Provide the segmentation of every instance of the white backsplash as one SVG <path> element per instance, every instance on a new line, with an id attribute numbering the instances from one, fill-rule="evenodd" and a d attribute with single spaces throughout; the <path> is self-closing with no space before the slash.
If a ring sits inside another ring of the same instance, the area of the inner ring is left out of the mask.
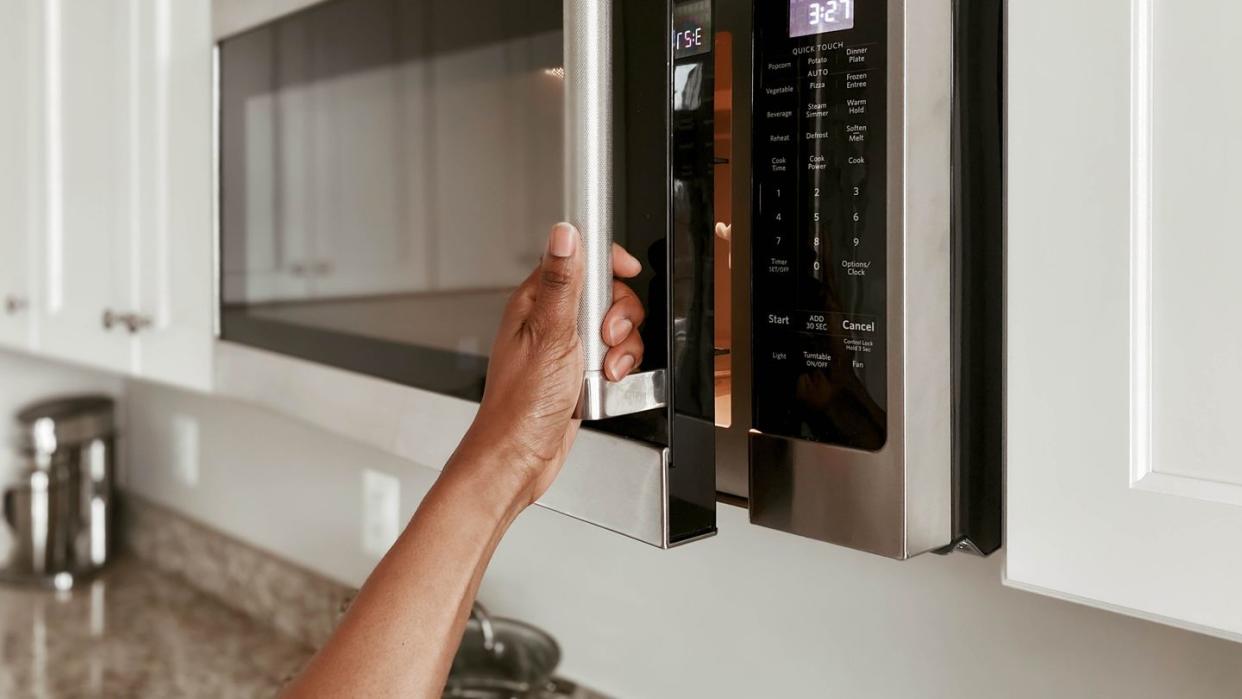
<path id="1" fill-rule="evenodd" d="M 501 545 L 482 588 L 481 597 L 497 614 L 525 619 L 551 630 L 564 647 L 564 673 L 619 697 L 1063 697 L 1228 697 L 1242 689 L 1242 645 L 1005 588 L 1002 584 L 1002 557 L 925 556 L 903 564 L 751 526 L 741 509 L 721 505 L 719 537 L 673 551 L 663 552 L 537 508 L 523 515 Z M 436 475 L 430 470 L 250 406 L 131 382 L 128 391 L 130 461 L 124 479 L 130 489 L 221 530 L 348 584 L 360 584 L 377 558 L 365 547 L 363 483 L 366 470 L 389 474 L 399 480 L 401 520 L 409 516 Z"/>

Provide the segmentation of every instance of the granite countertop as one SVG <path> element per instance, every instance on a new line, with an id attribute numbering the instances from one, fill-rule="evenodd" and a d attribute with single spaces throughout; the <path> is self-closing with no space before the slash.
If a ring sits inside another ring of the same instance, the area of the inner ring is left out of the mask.
<path id="1" fill-rule="evenodd" d="M 157 571 L 130 555 L 118 559 L 93 580 L 83 581 L 70 593 L 8 585 L 0 586 L 0 696 L 11 697 L 271 697 L 306 663 L 313 651 L 309 647 L 263 625 L 200 592 L 178 578 Z"/>
<path id="2" fill-rule="evenodd" d="M 274 697 L 327 639 L 356 591 L 148 502 L 126 496 L 120 525 L 125 551 L 94 579 L 81 580 L 71 592 L 56 592 L 49 589 L 0 584 L 0 699 L 23 696 L 38 699 L 113 697 L 164 699 L 186 697 Z M 558 695 L 575 699 L 607 699 L 577 684 L 557 679 Z"/>

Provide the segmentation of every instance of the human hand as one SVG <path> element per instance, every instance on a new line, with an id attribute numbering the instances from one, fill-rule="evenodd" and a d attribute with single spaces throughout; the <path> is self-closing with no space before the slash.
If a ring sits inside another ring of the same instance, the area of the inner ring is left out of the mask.
<path id="1" fill-rule="evenodd" d="M 569 223 L 554 226 L 542 262 L 512 295 L 505 310 L 490 359 L 484 396 L 476 418 L 457 453 L 477 456 L 469 462 L 486 464 L 501 477 L 515 476 L 521 508 L 534 502 L 546 491 L 562 468 L 580 423 L 572 418 L 582 387 L 584 369 L 577 320 L 584 270 L 579 233 Z M 644 347 L 638 329 L 646 315 L 636 294 L 624 282 L 613 280 L 613 305 L 605 316 L 602 337 L 609 348 L 603 370 L 610 381 L 623 379 L 641 363 Z M 632 278 L 641 271 L 641 263 L 617 244 L 613 246 L 613 272 L 617 278 Z"/>

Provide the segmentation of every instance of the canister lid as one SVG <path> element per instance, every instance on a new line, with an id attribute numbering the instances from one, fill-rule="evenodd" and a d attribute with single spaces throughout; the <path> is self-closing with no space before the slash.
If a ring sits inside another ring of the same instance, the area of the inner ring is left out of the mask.
<path id="1" fill-rule="evenodd" d="M 20 440 L 22 448 L 45 452 L 53 451 L 59 446 L 75 446 L 98 438 L 111 436 L 115 429 L 114 399 L 105 395 L 86 395 L 55 398 L 30 405 L 20 411 L 17 418 L 20 428 Z"/>

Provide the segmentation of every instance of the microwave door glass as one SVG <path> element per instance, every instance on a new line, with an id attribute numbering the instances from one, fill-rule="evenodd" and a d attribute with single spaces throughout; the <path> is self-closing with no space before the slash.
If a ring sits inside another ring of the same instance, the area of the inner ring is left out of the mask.
<path id="1" fill-rule="evenodd" d="M 469 13 L 450 1 L 335 0 L 223 41 L 220 52 L 222 337 L 469 399 L 479 398 L 494 332 L 509 294 L 536 266 L 549 228 L 563 217 L 563 93 L 561 3 L 480 0 Z"/>

